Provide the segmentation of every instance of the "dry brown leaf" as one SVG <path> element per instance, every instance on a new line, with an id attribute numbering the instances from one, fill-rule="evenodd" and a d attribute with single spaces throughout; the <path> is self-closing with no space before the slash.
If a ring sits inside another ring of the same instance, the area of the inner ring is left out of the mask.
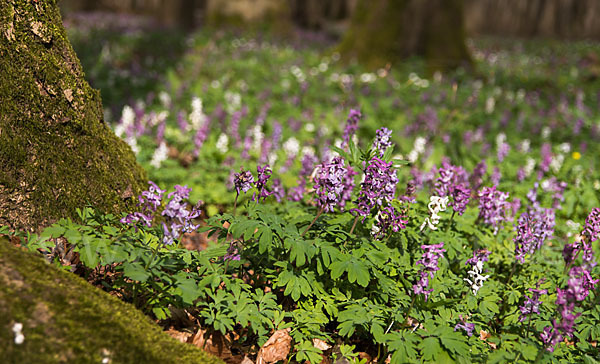
<path id="1" fill-rule="evenodd" d="M 368 363 L 372 362 L 372 357 L 368 354 L 365 352 L 358 352 L 358 357 L 360 360 L 365 359 L 366 362 Z"/>
<path id="2" fill-rule="evenodd" d="M 254 364 L 254 363 L 251 359 L 246 356 L 245 356 L 242 361 L 241 364 Z"/>
<path id="3" fill-rule="evenodd" d="M 312 341 L 314 347 L 323 351 L 325 351 L 331 348 L 331 345 L 328 344 L 324 341 L 320 339 L 314 338 Z"/>
<path id="4" fill-rule="evenodd" d="M 292 339 L 289 333 L 292 329 L 288 328 L 287 329 L 279 330 L 273 333 L 273 334 L 262 347 L 259 351 L 257 357 L 256 364 L 267 364 L 274 363 L 278 361 L 286 359 L 291 349 L 291 343 Z"/>
<path id="5" fill-rule="evenodd" d="M 200 328 L 195 335 L 191 336 L 188 340 L 188 342 L 202 349 L 210 354 L 217 356 L 222 359 L 225 363 L 232 364 L 239 364 L 243 359 L 241 355 L 233 355 L 229 348 L 231 344 L 220 332 L 214 332 L 211 334 L 207 334 L 206 330 Z"/>
<path id="6" fill-rule="evenodd" d="M 488 342 L 487 339 L 491 337 L 491 334 L 484 330 L 480 330 L 480 334 L 479 338 L 487 343 L 492 349 L 496 349 L 497 347 L 497 345 L 496 344 L 492 342 Z"/>
<path id="7" fill-rule="evenodd" d="M 175 339 L 183 343 L 187 343 L 192 334 L 188 332 L 182 332 L 174 329 L 170 329 L 166 331 L 166 333 Z"/>

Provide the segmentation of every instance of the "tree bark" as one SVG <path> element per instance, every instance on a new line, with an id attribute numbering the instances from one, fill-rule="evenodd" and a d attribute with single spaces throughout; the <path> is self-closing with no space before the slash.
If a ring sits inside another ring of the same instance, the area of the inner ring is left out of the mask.
<path id="1" fill-rule="evenodd" d="M 146 184 L 146 176 L 129 147 L 113 133 L 103 120 L 103 112 L 99 92 L 91 88 L 85 80 L 81 66 L 66 36 L 56 0 L 3 0 L 0 4 L 0 98 L 0 190 L 0 225 L 7 225 L 14 229 L 36 230 L 61 217 L 75 216 L 77 207 L 89 205 L 106 212 L 118 212 L 131 207 L 133 198 Z"/>
<path id="2" fill-rule="evenodd" d="M 462 0 L 359 0 L 354 11 L 350 26 L 339 47 L 342 54 L 347 58 L 354 58 L 370 67 L 381 67 L 413 55 L 424 56 L 430 71 L 453 69 L 460 66 L 469 66 L 473 63 L 465 44 L 465 36 Z"/>

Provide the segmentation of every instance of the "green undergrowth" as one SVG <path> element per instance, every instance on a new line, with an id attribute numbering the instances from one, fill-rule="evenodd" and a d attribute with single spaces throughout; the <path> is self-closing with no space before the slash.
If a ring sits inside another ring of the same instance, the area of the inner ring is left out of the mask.
<path id="1" fill-rule="evenodd" d="M 106 357 L 113 363 L 220 363 L 218 359 L 211 357 L 196 347 L 180 343 L 164 334 L 151 320 L 129 305 L 90 285 L 75 275 L 62 271 L 47 263 L 35 253 L 27 252 L 13 246 L 4 238 L 0 238 L 0 343 L 0 355 L 2 363 L 101 363 Z M 12 328 L 15 323 L 22 323 L 25 340 L 21 345 L 15 344 Z"/>

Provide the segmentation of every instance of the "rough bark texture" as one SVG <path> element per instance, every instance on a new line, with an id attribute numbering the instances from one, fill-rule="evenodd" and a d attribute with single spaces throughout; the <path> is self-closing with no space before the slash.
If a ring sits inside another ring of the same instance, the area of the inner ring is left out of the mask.
<path id="1" fill-rule="evenodd" d="M 359 0 L 354 11 L 350 26 L 340 45 L 339 49 L 346 58 L 354 58 L 370 67 L 381 67 L 410 56 L 416 55 L 425 57 L 430 71 L 451 69 L 460 66 L 471 66 L 471 59 L 465 44 L 465 36 L 462 4 L 462 0 Z"/>
<path id="2" fill-rule="evenodd" d="M 222 363 L 219 359 L 210 356 L 195 346 L 181 343 L 171 338 L 145 316 L 131 306 L 90 285 L 79 277 L 48 264 L 38 255 L 17 248 L 0 236 L 0 343 L 0 360 L 4 363 L 102 363 L 104 358 L 108 358 L 110 363 Z M 15 323 L 21 323 L 25 341 L 19 345 L 15 344 L 12 328 Z"/>
<path id="3" fill-rule="evenodd" d="M 0 225 L 7 225 L 14 229 L 36 230 L 60 217 L 75 215 L 75 209 L 88 204 L 106 212 L 118 212 L 132 203 L 133 198 L 146 184 L 146 174 L 137 163 L 131 149 L 110 130 L 103 120 L 103 114 L 99 92 L 91 88 L 85 80 L 81 66 L 67 38 L 55 0 L 2 0 L 0 4 L 0 105 L 0 208 Z"/>

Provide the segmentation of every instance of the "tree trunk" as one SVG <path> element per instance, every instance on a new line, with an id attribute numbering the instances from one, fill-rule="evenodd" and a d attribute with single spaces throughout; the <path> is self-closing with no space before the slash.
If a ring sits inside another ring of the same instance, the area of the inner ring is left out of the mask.
<path id="1" fill-rule="evenodd" d="M 470 66 L 472 62 L 465 44 L 465 37 L 462 0 L 359 0 L 354 11 L 350 26 L 339 48 L 345 58 L 354 58 L 370 67 L 381 67 L 413 55 L 424 56 L 430 71 L 445 70 L 463 66 Z"/>
<path id="2" fill-rule="evenodd" d="M 132 198 L 145 186 L 146 176 L 129 147 L 113 133 L 103 120 L 103 113 L 99 92 L 91 88 L 85 80 L 81 66 L 66 36 L 56 0 L 3 0 L 0 4 L 0 98 L 0 190 L 0 225 L 7 225 L 14 229 L 36 230 L 58 218 L 75 215 L 76 208 L 89 205 L 106 212 L 118 212 L 132 204 Z"/>

